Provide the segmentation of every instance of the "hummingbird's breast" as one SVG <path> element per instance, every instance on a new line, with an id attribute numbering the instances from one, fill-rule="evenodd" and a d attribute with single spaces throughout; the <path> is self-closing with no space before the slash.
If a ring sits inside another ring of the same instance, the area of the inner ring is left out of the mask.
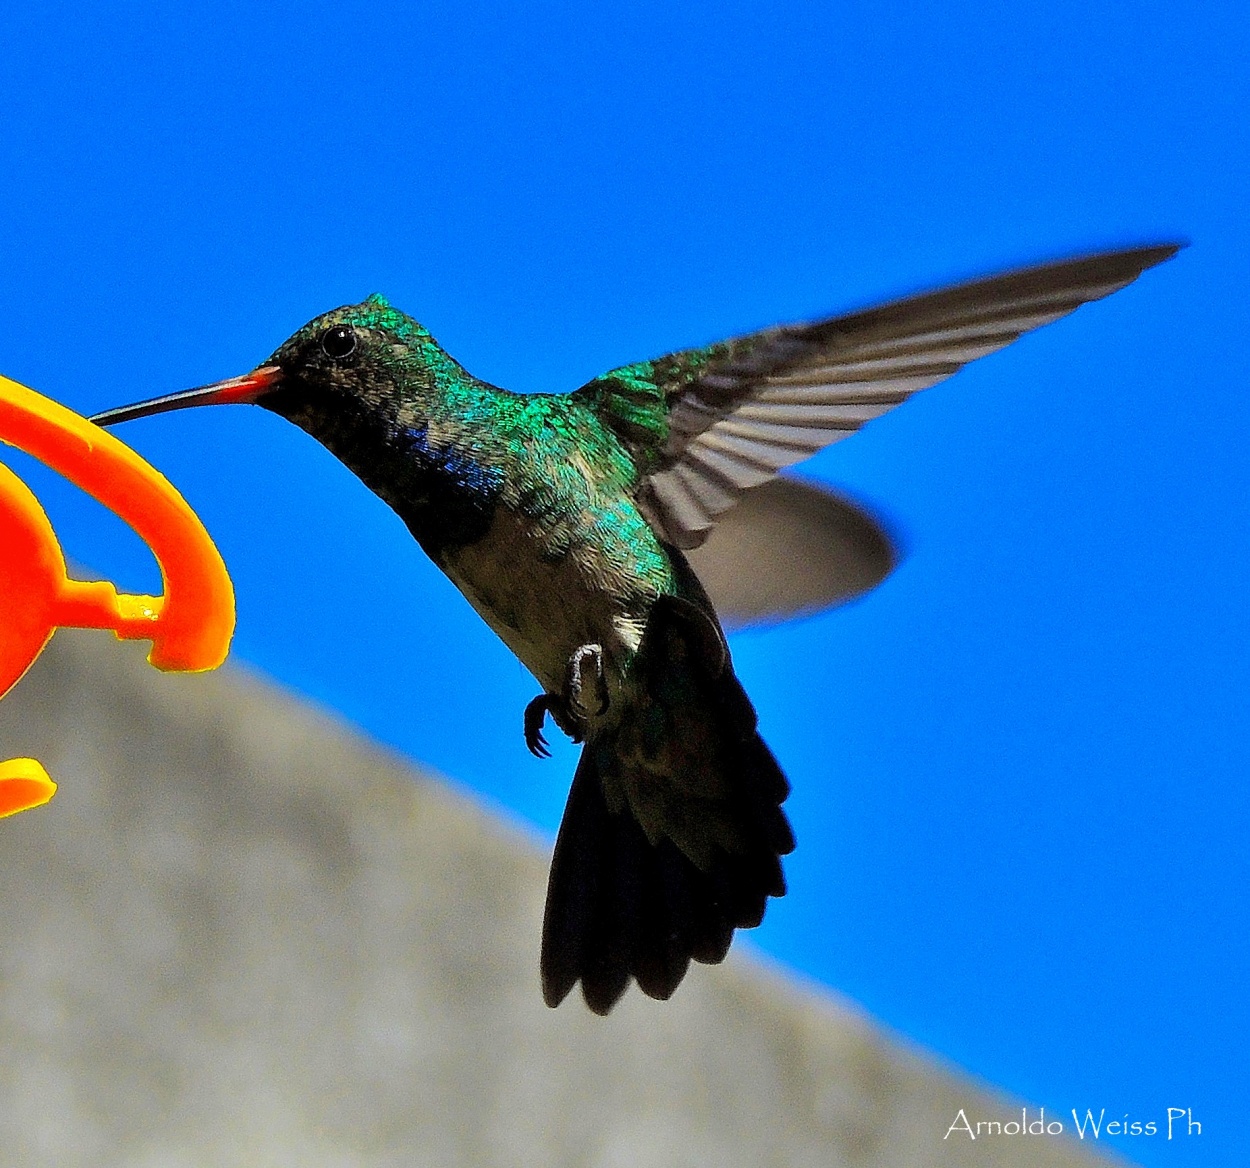
<path id="1" fill-rule="evenodd" d="M 550 693 L 563 692 L 569 659 L 583 645 L 600 645 L 610 688 L 618 684 L 637 648 L 655 598 L 674 587 L 670 558 L 633 500 L 634 466 L 591 412 L 564 395 L 515 395 L 494 391 L 490 426 L 472 425 L 465 414 L 447 415 L 429 429 L 432 448 L 449 441 L 463 458 L 471 456 L 476 469 L 470 474 L 461 464 L 438 469 L 445 485 L 455 476 L 455 493 L 478 490 L 476 479 L 483 476 L 490 483 L 489 513 L 481 513 L 471 536 L 426 549 L 485 620 Z"/>
<path id="2" fill-rule="evenodd" d="M 654 600 L 674 588 L 673 563 L 633 500 L 634 468 L 615 438 L 583 407 L 564 395 L 518 395 L 471 382 L 463 399 L 420 411 L 402 402 L 389 412 L 339 410 L 332 416 L 287 415 L 315 435 L 401 516 L 416 540 L 549 693 L 562 692 L 569 659 L 583 645 L 600 645 L 611 686 L 618 683 L 635 653 Z"/>
<path id="3" fill-rule="evenodd" d="M 637 649 L 650 609 L 659 595 L 672 589 L 671 567 L 662 548 L 628 496 L 586 507 L 584 498 L 562 501 L 582 504 L 575 509 L 559 506 L 540 514 L 504 502 L 496 507 L 489 529 L 476 542 L 446 549 L 437 559 L 443 569 L 480 614 L 549 693 L 562 692 L 569 660 L 579 647 L 593 643 L 602 647 L 609 689 L 617 688 Z"/>

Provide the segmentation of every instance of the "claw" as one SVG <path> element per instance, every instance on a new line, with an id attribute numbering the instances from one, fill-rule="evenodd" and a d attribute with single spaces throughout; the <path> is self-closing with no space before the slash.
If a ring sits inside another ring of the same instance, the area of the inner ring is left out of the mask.
<path id="1" fill-rule="evenodd" d="M 540 758 L 547 758 L 551 757 L 545 738 L 542 731 L 552 698 L 546 694 L 540 694 L 527 705 L 524 714 L 524 734 L 527 747 L 534 756 Z"/>

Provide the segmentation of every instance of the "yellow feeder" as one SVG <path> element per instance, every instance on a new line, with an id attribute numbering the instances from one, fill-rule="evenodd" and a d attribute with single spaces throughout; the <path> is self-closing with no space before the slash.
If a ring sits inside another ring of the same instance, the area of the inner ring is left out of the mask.
<path id="1" fill-rule="evenodd" d="M 151 640 L 150 664 L 165 671 L 212 670 L 225 660 L 235 623 L 234 592 L 223 561 L 204 526 L 172 485 L 142 458 L 109 433 L 65 407 L 9 379 L 0 377 L 0 440 L 28 452 L 75 483 L 125 520 L 152 550 L 162 573 L 164 594 L 158 597 L 120 594 L 111 583 L 69 580 L 64 557 L 48 518 L 34 495 L 12 471 L 0 464 L 0 696 L 8 692 L 34 662 L 58 626 L 111 629 L 118 638 Z M 57 788 L 37 760 L 22 758 L 0 763 L 0 817 L 48 802 Z"/>

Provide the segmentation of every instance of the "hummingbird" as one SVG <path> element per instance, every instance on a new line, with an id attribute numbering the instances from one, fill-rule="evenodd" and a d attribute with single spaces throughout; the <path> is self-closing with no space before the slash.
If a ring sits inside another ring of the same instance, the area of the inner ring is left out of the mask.
<path id="1" fill-rule="evenodd" d="M 694 962 L 723 961 L 736 930 L 759 925 L 768 900 L 786 893 L 781 860 L 796 844 L 784 809 L 788 780 L 758 731 L 756 712 L 734 669 L 721 618 L 700 576 L 719 573 L 750 619 L 780 617 L 864 590 L 890 570 L 889 544 L 870 519 L 778 474 L 1021 335 L 1125 286 L 1180 247 L 1163 244 L 1094 254 L 981 279 L 812 323 L 786 325 L 612 369 L 570 393 L 514 393 L 474 377 L 442 348 L 427 329 L 377 294 L 313 318 L 250 373 L 95 415 L 101 426 L 191 406 L 252 402 L 291 421 L 326 447 L 397 513 L 416 541 L 536 679 L 541 690 L 523 713 L 524 742 L 535 755 L 546 756 L 546 719 L 582 748 L 552 857 L 543 925 L 540 981 L 547 1005 L 557 1006 L 579 981 L 589 1009 L 606 1015 L 633 981 L 651 998 L 668 999 Z M 716 527 L 736 530 L 739 545 L 785 527 L 800 558 L 822 554 L 803 534 L 845 536 L 834 579 L 805 583 L 791 561 L 739 552 L 698 566 Z"/>

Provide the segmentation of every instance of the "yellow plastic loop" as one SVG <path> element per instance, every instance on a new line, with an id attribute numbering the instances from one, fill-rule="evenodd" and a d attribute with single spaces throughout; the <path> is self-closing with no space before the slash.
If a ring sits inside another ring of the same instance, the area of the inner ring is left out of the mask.
<path id="1" fill-rule="evenodd" d="M 0 763 L 0 818 L 39 806 L 49 801 L 56 792 L 57 786 L 38 761 L 28 758 L 19 758 Z"/>
<path id="2" fill-rule="evenodd" d="M 158 471 L 109 433 L 70 410 L 9 379 L 0 377 L 0 440 L 20 448 L 64 475 L 126 521 L 152 550 L 162 573 L 164 596 L 156 597 L 120 594 L 111 583 L 69 580 L 64 557 L 47 516 L 33 494 L 13 472 L 0 463 L 0 697 L 21 678 L 59 626 L 111 629 L 119 638 L 152 640 L 148 661 L 161 670 L 200 671 L 216 668 L 226 657 L 235 624 L 234 591 L 219 553 L 199 519 L 173 487 Z M 48 801 L 56 787 L 36 761 L 20 759 L 0 764 L 0 817 Z"/>

